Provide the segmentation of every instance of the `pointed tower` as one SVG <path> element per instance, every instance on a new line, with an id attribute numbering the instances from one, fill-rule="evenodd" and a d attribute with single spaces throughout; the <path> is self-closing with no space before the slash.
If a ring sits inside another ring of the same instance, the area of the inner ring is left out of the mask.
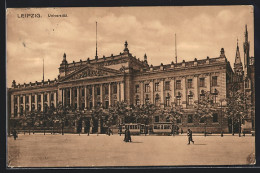
<path id="1" fill-rule="evenodd" d="M 237 46 L 235 58 L 234 69 L 235 74 L 239 76 L 242 76 L 243 74 L 243 66 L 241 60 L 239 49 L 238 42 L 238 38 L 237 41 Z"/>
<path id="2" fill-rule="evenodd" d="M 248 40 L 248 36 L 247 25 L 245 25 L 245 35 L 244 50 L 244 64 L 245 74 L 247 77 L 248 72 L 249 60 L 249 58 L 250 44 Z"/>
<path id="3" fill-rule="evenodd" d="M 124 46 L 125 44 L 124 53 L 127 54 L 129 53 L 128 44 L 126 40 L 125 42 Z"/>

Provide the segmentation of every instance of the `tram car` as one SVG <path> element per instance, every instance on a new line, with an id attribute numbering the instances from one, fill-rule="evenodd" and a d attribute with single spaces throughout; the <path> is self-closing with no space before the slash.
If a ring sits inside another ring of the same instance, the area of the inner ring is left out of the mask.
<path id="1" fill-rule="evenodd" d="M 159 123 L 154 123 L 153 126 L 152 132 L 153 134 L 164 135 L 171 135 L 172 133 L 172 123 L 168 122 L 157 122 Z"/>
<path id="2" fill-rule="evenodd" d="M 121 124 L 119 130 L 119 134 L 121 130 L 122 135 L 123 134 L 124 134 L 126 129 L 129 129 L 131 134 L 139 135 L 141 134 L 145 134 L 146 130 L 146 126 L 144 124 L 136 123 L 128 123 L 124 124 Z"/>

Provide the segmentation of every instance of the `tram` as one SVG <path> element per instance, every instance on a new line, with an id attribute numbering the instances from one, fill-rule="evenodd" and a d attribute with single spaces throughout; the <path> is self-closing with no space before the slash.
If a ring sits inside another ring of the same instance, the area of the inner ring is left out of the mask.
<path id="1" fill-rule="evenodd" d="M 172 134 L 172 130 L 173 126 L 172 123 L 168 122 L 157 122 L 153 124 L 152 134 L 153 132 L 153 134 L 164 135 L 170 135 Z"/>
<path id="2" fill-rule="evenodd" d="M 119 130 L 119 134 L 121 130 L 122 135 L 123 134 L 124 134 L 126 129 L 129 129 L 131 134 L 135 134 L 140 135 L 138 134 L 143 134 L 147 133 L 146 126 L 145 124 L 137 123 L 128 123 L 124 124 L 121 124 Z"/>

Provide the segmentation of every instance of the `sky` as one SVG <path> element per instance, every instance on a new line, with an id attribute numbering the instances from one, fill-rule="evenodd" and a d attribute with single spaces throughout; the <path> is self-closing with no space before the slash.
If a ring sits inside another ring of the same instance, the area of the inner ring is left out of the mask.
<path id="1" fill-rule="evenodd" d="M 210 58 L 219 57 L 222 46 L 225 50 L 225 55 L 230 62 L 232 67 L 234 63 L 237 43 L 238 42 L 242 63 L 244 60 L 243 51 L 244 33 L 246 24 L 248 29 L 250 45 L 250 56 L 254 56 L 254 43 L 253 6 L 209 6 L 161 7 L 157 7 L 95 7 L 73 8 L 38 8 L 16 9 L 7 9 L 7 20 L 6 24 L 7 32 L 7 65 L 7 87 L 10 87 L 13 80 L 20 84 L 38 81 L 42 81 L 43 71 L 43 58 L 44 60 L 44 72 L 45 80 L 57 78 L 59 73 L 58 69 L 63 58 L 63 54 L 66 53 L 68 62 L 84 60 L 88 58 L 93 59 L 95 55 L 96 37 L 96 21 L 98 22 L 97 31 L 98 57 L 107 56 L 116 55 L 123 51 L 124 47 L 124 42 L 127 40 L 130 53 L 141 60 L 146 52 L 149 64 L 155 65 L 168 64 L 175 60 L 175 34 L 176 34 L 178 62 L 184 61 L 191 61 L 195 58 L 200 59 L 205 59 L 208 55 Z M 17 18 L 22 14 L 40 14 L 42 18 Z M 68 17 L 48 17 L 49 14 L 67 14 Z"/>

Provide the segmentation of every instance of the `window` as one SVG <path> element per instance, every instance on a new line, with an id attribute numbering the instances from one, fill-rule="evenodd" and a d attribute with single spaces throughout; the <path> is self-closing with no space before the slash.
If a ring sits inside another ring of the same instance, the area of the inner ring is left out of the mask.
<path id="1" fill-rule="evenodd" d="M 135 88 L 135 93 L 138 93 L 139 91 L 139 85 L 136 85 Z"/>
<path id="2" fill-rule="evenodd" d="M 74 92 L 74 97 L 77 97 L 77 89 L 75 89 Z"/>
<path id="3" fill-rule="evenodd" d="M 36 110 L 35 109 L 35 105 L 33 104 L 31 108 L 32 111 Z"/>
<path id="4" fill-rule="evenodd" d="M 155 116 L 155 122 L 159 122 L 159 116 Z"/>
<path id="5" fill-rule="evenodd" d="M 17 97 L 14 97 L 14 104 L 17 104 Z"/>
<path id="6" fill-rule="evenodd" d="M 188 88 L 192 88 L 192 79 L 188 79 Z"/>
<path id="7" fill-rule="evenodd" d="M 206 91 L 202 90 L 201 89 L 200 100 L 204 100 L 205 96 L 205 92 Z"/>
<path id="8" fill-rule="evenodd" d="M 16 118 L 17 115 L 18 110 L 17 112 L 18 109 L 17 106 L 15 106 L 14 111 L 14 115 Z"/>
<path id="9" fill-rule="evenodd" d="M 150 95 L 146 94 L 145 103 L 148 104 L 149 102 L 149 96 Z"/>
<path id="10" fill-rule="evenodd" d="M 136 97 L 136 105 L 140 105 L 140 100 L 138 94 Z"/>
<path id="11" fill-rule="evenodd" d="M 76 110 L 77 107 L 77 103 L 74 103 L 74 107 Z"/>
<path id="12" fill-rule="evenodd" d="M 41 104 L 38 104 L 37 109 L 39 112 L 41 109 Z"/>
<path id="13" fill-rule="evenodd" d="M 201 117 L 203 118 L 200 118 L 200 123 L 205 123 L 205 117 Z"/>
<path id="14" fill-rule="evenodd" d="M 25 99 L 25 103 L 29 103 L 29 96 L 26 96 Z"/>
<path id="15" fill-rule="evenodd" d="M 159 106 L 159 101 L 160 99 L 158 94 L 156 94 L 155 101 L 155 106 Z"/>
<path id="16" fill-rule="evenodd" d="M 22 117 L 23 113 L 23 106 L 21 104 L 20 109 L 20 114 Z"/>
<path id="17" fill-rule="evenodd" d="M 193 103 L 193 95 L 188 95 L 188 105 L 192 105 Z"/>
<path id="18" fill-rule="evenodd" d="M 92 88 L 89 88 L 89 95 L 92 95 Z"/>
<path id="19" fill-rule="evenodd" d="M 171 82 L 167 81 L 165 83 L 165 90 L 170 90 L 170 83 Z"/>
<path id="20" fill-rule="evenodd" d="M 28 111 L 29 111 L 29 105 L 26 105 L 26 106 L 25 110 Z"/>
<path id="21" fill-rule="evenodd" d="M 67 97 L 70 98 L 70 90 L 68 90 L 67 93 Z"/>
<path id="22" fill-rule="evenodd" d="M 117 92 L 117 85 L 114 85 L 113 88 L 113 93 L 116 94 Z"/>
<path id="23" fill-rule="evenodd" d="M 176 80 L 176 89 L 181 89 L 181 80 Z"/>
<path id="24" fill-rule="evenodd" d="M 108 109 L 109 105 L 109 101 L 105 101 L 105 109 Z"/>
<path id="25" fill-rule="evenodd" d="M 250 88 L 249 82 L 248 78 L 245 82 L 245 88 L 248 89 Z"/>
<path id="26" fill-rule="evenodd" d="M 41 102 L 41 95 L 37 95 L 37 101 L 40 102 Z"/>
<path id="27" fill-rule="evenodd" d="M 51 101 L 54 101 L 54 95 L 55 94 L 51 93 Z"/>
<path id="28" fill-rule="evenodd" d="M 170 118 L 168 117 L 166 117 L 166 122 L 170 122 Z"/>
<path id="29" fill-rule="evenodd" d="M 47 102 L 47 94 L 44 94 L 44 101 Z"/>
<path id="30" fill-rule="evenodd" d="M 218 122 L 218 114 L 217 113 L 213 113 L 213 123 Z"/>
<path id="31" fill-rule="evenodd" d="M 105 86 L 105 95 L 109 94 L 108 87 L 109 86 Z"/>
<path id="32" fill-rule="evenodd" d="M 149 84 L 145 84 L 145 92 L 149 92 L 149 88 L 150 90 Z"/>
<path id="33" fill-rule="evenodd" d="M 91 103 L 90 101 L 89 104 L 90 109 L 92 109 L 93 105 L 92 101 Z"/>
<path id="34" fill-rule="evenodd" d="M 179 107 L 181 104 L 181 96 L 177 96 L 176 99 L 176 100 L 177 103 L 176 103 Z"/>
<path id="35" fill-rule="evenodd" d="M 177 123 L 181 123 L 181 118 L 178 118 L 177 121 Z"/>
<path id="36" fill-rule="evenodd" d="M 97 87 L 97 95 L 100 95 L 100 87 Z"/>
<path id="37" fill-rule="evenodd" d="M 84 88 L 82 88 L 81 93 L 82 96 L 85 96 L 85 92 Z"/>
<path id="38" fill-rule="evenodd" d="M 193 115 L 189 114 L 188 117 L 188 123 L 193 123 Z"/>
<path id="39" fill-rule="evenodd" d="M 170 97 L 168 95 L 166 98 L 166 106 L 170 106 Z"/>
<path id="40" fill-rule="evenodd" d="M 20 103 L 23 104 L 23 96 L 21 96 L 20 99 Z"/>
<path id="41" fill-rule="evenodd" d="M 217 86 L 218 85 L 217 82 L 217 76 L 213 76 L 212 79 L 212 86 Z"/>
<path id="42" fill-rule="evenodd" d="M 155 83 L 155 91 L 159 91 L 159 83 Z"/>
<path id="43" fill-rule="evenodd" d="M 200 78 L 199 81 L 199 86 L 201 87 L 205 87 L 205 78 Z"/>
<path id="44" fill-rule="evenodd" d="M 217 97 L 218 95 L 217 94 L 213 94 L 213 103 L 217 103 Z"/>
<path id="45" fill-rule="evenodd" d="M 101 106 L 101 102 L 97 102 L 97 106 Z"/>

